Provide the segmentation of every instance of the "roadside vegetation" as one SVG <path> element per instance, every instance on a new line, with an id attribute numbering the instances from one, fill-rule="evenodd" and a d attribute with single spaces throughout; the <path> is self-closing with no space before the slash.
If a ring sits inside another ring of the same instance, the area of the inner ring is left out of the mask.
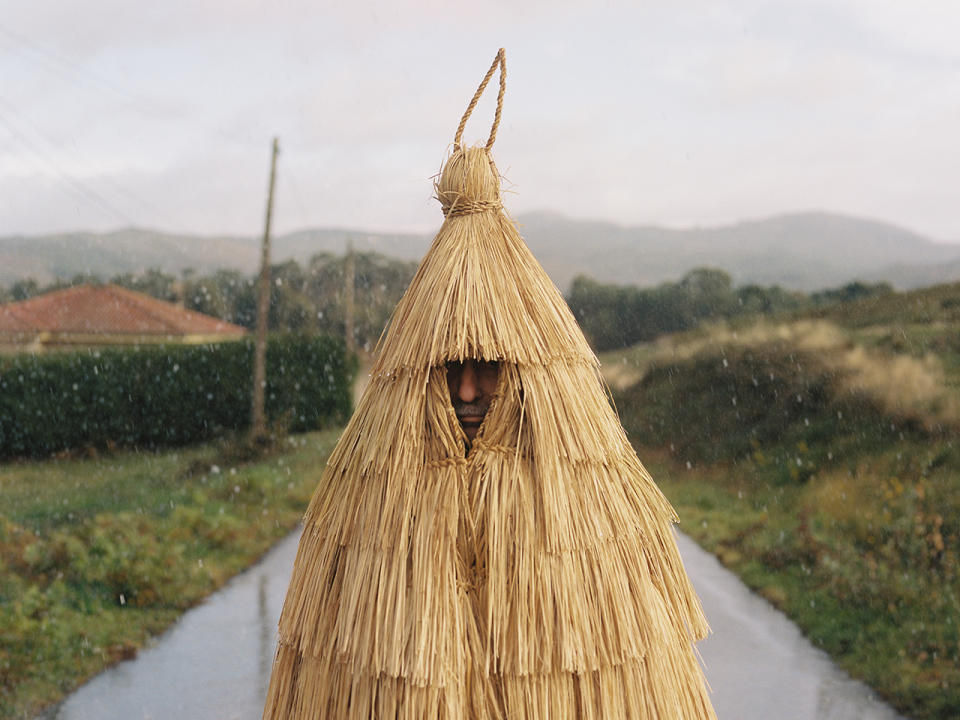
<path id="1" fill-rule="evenodd" d="M 186 610 L 252 563 L 298 524 L 332 447 L 349 412 L 358 358 L 324 330 L 344 336 L 343 290 L 344 259 L 318 254 L 305 271 L 293 261 L 274 267 L 270 315 L 266 409 L 274 445 L 243 441 L 249 418 L 253 350 L 249 340 L 213 345 L 83 349 L 40 354 L 16 353 L 0 356 L 0 610 L 0 719 L 31 720 L 41 708 L 57 701 L 112 663 L 135 656 L 148 638 L 164 630 Z M 254 280 L 227 271 L 200 278 L 186 272 L 181 281 L 157 271 L 113 278 L 117 283 L 252 327 Z M 397 288 L 413 271 L 405 264 L 359 253 L 353 262 L 361 276 L 354 285 L 360 311 L 354 315 L 354 339 L 361 345 L 376 341 Z M 0 298 L 15 300 L 98 278 L 82 276 L 44 288 L 27 279 L 0 293 Z"/>
<path id="2" fill-rule="evenodd" d="M 31 719 L 43 707 L 58 700 L 112 663 L 135 656 L 150 636 L 162 632 L 186 610 L 260 558 L 274 543 L 296 527 L 340 430 L 331 429 L 283 438 L 256 460 L 242 442 L 225 440 L 166 452 L 119 451 L 92 457 L 8 463 L 0 467 L 0 719 Z"/>
<path id="3" fill-rule="evenodd" d="M 681 527 L 798 624 L 808 636 L 854 676 L 865 680 L 904 714 L 917 720 L 960 718 L 960 284 L 904 293 L 887 293 L 825 307 L 786 311 L 775 317 L 740 317 L 671 335 L 600 356 L 622 420 L 638 451 L 681 516 Z"/>

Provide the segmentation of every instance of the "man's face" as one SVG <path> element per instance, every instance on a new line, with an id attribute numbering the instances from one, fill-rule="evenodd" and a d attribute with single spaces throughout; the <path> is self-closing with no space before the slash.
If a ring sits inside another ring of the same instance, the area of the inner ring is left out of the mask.
<path id="1" fill-rule="evenodd" d="M 469 440 L 474 440 L 496 390 L 500 366 L 496 362 L 468 359 L 461 362 L 447 362 L 447 381 L 454 410 Z"/>

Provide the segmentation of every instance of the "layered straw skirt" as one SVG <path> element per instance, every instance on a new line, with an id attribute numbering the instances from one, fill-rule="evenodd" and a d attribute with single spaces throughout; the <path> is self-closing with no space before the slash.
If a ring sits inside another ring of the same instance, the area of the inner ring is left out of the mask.
<path id="1" fill-rule="evenodd" d="M 449 398 L 443 366 L 375 374 L 333 455 L 309 507 L 279 628 L 279 641 L 263 717 L 267 719 L 541 720 L 690 719 L 715 718 L 693 644 L 709 630 L 678 554 L 672 528 L 675 515 L 638 460 L 609 405 L 594 365 L 567 357 L 548 366 L 502 363 L 497 392 L 479 435 L 468 452 Z"/>

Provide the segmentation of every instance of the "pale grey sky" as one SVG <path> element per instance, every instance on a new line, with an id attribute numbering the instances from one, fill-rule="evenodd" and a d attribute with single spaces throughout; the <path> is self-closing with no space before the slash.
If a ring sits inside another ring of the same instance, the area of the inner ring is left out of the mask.
<path id="1" fill-rule="evenodd" d="M 758 0 L 646 2 L 384 2 L 171 0 L 160 4 L 126 0 L 0 0 L 0 235 L 86 229 L 105 230 L 132 224 L 174 231 L 255 235 L 261 232 L 271 137 L 280 136 L 276 230 L 316 226 L 429 231 L 442 219 L 431 186 L 466 105 L 499 46 L 507 49 L 508 91 L 494 156 L 512 191 L 506 202 L 512 214 L 540 208 L 627 224 L 709 225 L 791 211 L 819 209 L 891 221 L 941 240 L 960 241 L 960 2 L 847 0 L 815 3 Z M 486 139 L 495 92 L 490 92 L 464 133 L 470 142 Z"/>

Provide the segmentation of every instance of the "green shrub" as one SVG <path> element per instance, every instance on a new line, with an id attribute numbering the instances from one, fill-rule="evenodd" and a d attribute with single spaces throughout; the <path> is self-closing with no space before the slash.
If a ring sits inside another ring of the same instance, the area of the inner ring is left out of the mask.
<path id="1" fill-rule="evenodd" d="M 242 431 L 248 428 L 252 393 L 253 341 L 244 341 L 190 346 L 175 345 L 132 349 L 91 349 L 46 355 L 16 355 L 0 359 L 0 457 L 22 456 L 39 457 L 66 450 L 128 446 L 155 448 L 187 444 L 217 436 L 228 430 Z M 281 335 L 270 339 L 267 350 L 266 412 L 268 420 L 292 431 L 304 431 L 343 421 L 350 412 L 352 379 L 356 369 L 356 359 L 348 357 L 342 341 L 324 336 Z"/>
<path id="2" fill-rule="evenodd" d="M 772 343 L 753 347 L 732 347 L 651 368 L 640 382 L 615 396 L 626 429 L 639 444 L 671 448 L 677 458 L 693 463 L 750 460 L 757 471 L 771 481 L 786 483 L 804 482 L 837 455 L 850 459 L 883 447 L 904 434 L 922 439 L 926 435 L 912 418 L 893 416 L 874 399 L 845 387 L 843 374 L 825 365 L 814 352 L 785 349 Z"/>

